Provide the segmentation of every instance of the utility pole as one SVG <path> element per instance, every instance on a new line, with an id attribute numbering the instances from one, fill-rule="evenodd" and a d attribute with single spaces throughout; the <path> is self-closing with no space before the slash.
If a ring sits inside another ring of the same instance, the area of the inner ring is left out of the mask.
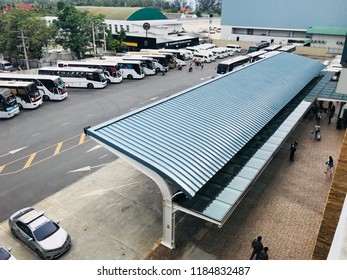
<path id="1" fill-rule="evenodd" d="M 26 65 L 27 70 L 29 70 L 30 69 L 28 60 L 27 53 L 26 49 L 25 40 L 27 37 L 24 37 L 24 33 L 25 32 L 21 31 L 21 36 L 20 36 L 17 38 L 21 38 L 24 52 L 24 54 Z"/>
<path id="2" fill-rule="evenodd" d="M 103 29 L 103 35 L 104 39 L 103 37 L 104 41 L 104 51 L 106 52 L 107 51 L 106 40 L 106 28 L 104 24 Z"/>
<path id="3" fill-rule="evenodd" d="M 92 28 L 93 42 L 93 47 L 94 57 L 96 57 L 96 47 L 95 38 L 95 34 L 94 23 L 92 23 Z"/>

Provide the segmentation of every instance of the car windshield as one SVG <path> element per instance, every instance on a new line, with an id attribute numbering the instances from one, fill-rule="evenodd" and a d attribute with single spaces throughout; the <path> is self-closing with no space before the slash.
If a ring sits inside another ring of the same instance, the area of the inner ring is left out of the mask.
<path id="1" fill-rule="evenodd" d="M 37 241 L 41 241 L 47 238 L 55 233 L 59 228 L 59 226 L 55 223 L 51 221 L 47 221 L 47 222 L 41 225 L 37 228 L 35 229 L 33 233 Z"/>
<path id="2" fill-rule="evenodd" d="M 11 256 L 5 249 L 0 247 L 0 260 L 6 260 L 10 259 Z"/>

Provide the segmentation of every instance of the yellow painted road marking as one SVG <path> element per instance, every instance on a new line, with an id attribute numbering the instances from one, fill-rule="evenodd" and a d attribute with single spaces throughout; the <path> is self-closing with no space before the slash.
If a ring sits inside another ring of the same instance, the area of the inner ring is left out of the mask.
<path id="1" fill-rule="evenodd" d="M 63 142 L 59 142 L 61 143 L 58 143 L 54 153 L 53 155 L 55 155 L 59 154 L 60 151 L 63 144 Z"/>
<path id="2" fill-rule="evenodd" d="M 86 136 L 83 132 L 80 137 L 79 144 L 79 145 L 83 143 L 85 139 L 85 135 Z"/>
<path id="3" fill-rule="evenodd" d="M 87 143 L 93 139 L 89 139 L 85 140 L 85 135 L 84 133 L 72 137 L 65 140 L 56 144 L 49 146 L 38 151 L 30 155 L 27 155 L 23 157 L 17 159 L 0 166 L 0 177 L 3 176 L 8 175 L 15 174 L 29 167 L 31 167 L 42 162 L 47 160 L 59 154 L 61 154 L 74 148 L 75 148 L 80 145 L 83 144 Z M 3 173 L 1 173 L 5 167 L 25 159 L 28 158 L 27 162 L 26 163 L 23 168 L 15 171 Z M 32 162 L 34 159 L 37 153 L 44 151 L 53 147 L 56 146 L 57 144 L 57 146 L 53 155 L 47 157 L 33 163 Z M 68 148 L 62 151 L 61 152 L 61 147 L 64 143 L 78 137 L 79 137 L 79 143 Z M 60 147 L 58 146 L 61 145 Z"/>
<path id="4" fill-rule="evenodd" d="M 25 169 L 29 167 L 34 159 L 37 153 L 32 153 L 24 166 L 23 169 Z"/>

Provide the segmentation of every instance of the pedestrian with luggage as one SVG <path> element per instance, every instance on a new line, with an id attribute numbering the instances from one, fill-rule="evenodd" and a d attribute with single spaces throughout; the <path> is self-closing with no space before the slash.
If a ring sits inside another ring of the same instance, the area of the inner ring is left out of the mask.
<path id="1" fill-rule="evenodd" d="M 263 237 L 259 236 L 257 238 L 252 241 L 251 245 L 253 249 L 250 259 L 251 260 L 253 260 L 255 256 L 257 260 L 259 259 L 259 255 L 262 250 L 263 250 L 263 246 L 262 241 L 261 243 L 262 238 Z"/>
<path id="2" fill-rule="evenodd" d="M 329 174 L 331 178 L 332 175 L 332 170 L 334 166 L 334 162 L 332 156 L 329 156 L 328 160 L 326 162 L 326 171 L 323 172 L 326 174 L 330 173 Z"/>
<path id="3" fill-rule="evenodd" d="M 267 260 L 269 259 L 268 252 L 268 247 L 264 247 L 264 249 L 260 252 L 259 256 L 259 260 Z"/>
<path id="4" fill-rule="evenodd" d="M 314 139 L 316 140 L 320 140 L 320 127 L 319 123 L 317 123 L 314 129 Z"/>

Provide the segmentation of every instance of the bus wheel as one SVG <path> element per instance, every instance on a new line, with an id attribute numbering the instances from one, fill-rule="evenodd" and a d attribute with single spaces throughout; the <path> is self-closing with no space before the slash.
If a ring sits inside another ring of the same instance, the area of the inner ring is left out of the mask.
<path id="1" fill-rule="evenodd" d="M 130 73 L 127 77 L 129 79 L 133 79 L 133 77 Z"/>
<path id="2" fill-rule="evenodd" d="M 45 95 L 43 97 L 43 101 L 49 101 L 50 100 L 49 96 Z"/>
<path id="3" fill-rule="evenodd" d="M 93 89 L 94 88 L 93 84 L 90 83 L 87 85 L 88 89 Z"/>

